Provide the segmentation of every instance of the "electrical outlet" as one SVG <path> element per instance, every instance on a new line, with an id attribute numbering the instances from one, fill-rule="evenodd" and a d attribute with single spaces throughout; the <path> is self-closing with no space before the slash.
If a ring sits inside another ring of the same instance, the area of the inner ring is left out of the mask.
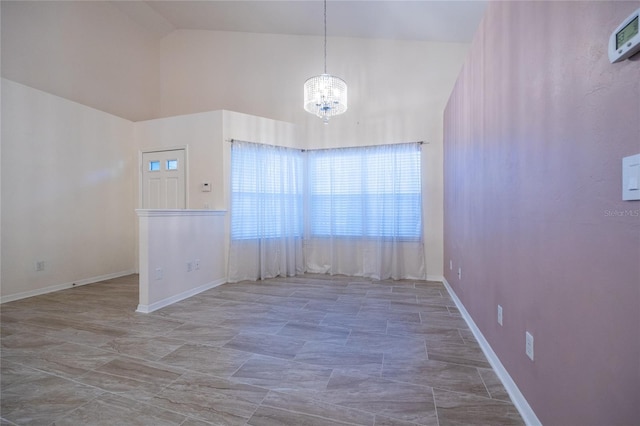
<path id="1" fill-rule="evenodd" d="M 36 261 L 35 266 L 35 270 L 39 272 L 45 270 L 45 262 L 43 261 Z"/>
<path id="2" fill-rule="evenodd" d="M 527 331 L 525 335 L 526 337 L 526 344 L 525 348 L 526 354 L 533 362 L 534 358 L 534 339 L 532 335 L 528 332 Z"/>
<path id="3" fill-rule="evenodd" d="M 163 277 L 163 269 L 161 268 L 156 268 L 155 273 L 155 279 L 157 280 L 161 280 Z"/>
<path id="4" fill-rule="evenodd" d="M 193 263 L 190 261 L 186 263 L 186 270 L 187 272 L 191 272 L 193 269 Z"/>
<path id="5" fill-rule="evenodd" d="M 449 263 L 450 270 L 453 270 L 453 263 L 451 259 Z"/>
<path id="6" fill-rule="evenodd" d="M 196 259 L 195 261 L 194 259 L 194 268 L 195 270 L 199 270 L 200 268 L 200 259 Z"/>
<path id="7" fill-rule="evenodd" d="M 462 270 L 460 266 L 458 269 L 458 276 L 459 280 L 461 280 L 462 274 Z"/>
<path id="8" fill-rule="evenodd" d="M 502 326 L 503 324 L 503 309 L 501 305 L 498 305 L 497 312 L 497 318 L 498 324 Z"/>

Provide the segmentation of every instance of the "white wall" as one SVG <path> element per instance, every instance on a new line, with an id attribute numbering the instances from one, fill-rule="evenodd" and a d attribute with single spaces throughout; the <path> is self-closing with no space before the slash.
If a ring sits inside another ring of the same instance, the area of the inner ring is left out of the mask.
<path id="1" fill-rule="evenodd" d="M 226 209 L 223 190 L 224 182 L 223 165 L 222 111 L 211 111 L 207 112 L 138 122 L 134 124 L 135 140 L 136 149 L 140 152 L 163 150 L 177 148 L 187 148 L 187 209 L 207 209 L 222 210 Z M 136 183 L 137 207 L 141 208 L 141 197 L 138 191 L 140 186 L 140 174 Z M 204 181 L 211 183 L 212 192 L 201 192 L 201 185 Z"/>
<path id="2" fill-rule="evenodd" d="M 165 116 L 219 109 L 228 109 L 296 124 L 295 146 L 310 148 L 369 145 L 423 140 L 428 143 L 423 146 L 425 234 L 427 273 L 432 279 L 443 276 L 443 179 L 442 120 L 444 108 L 468 49 L 468 44 L 340 38 L 328 38 L 328 71 L 346 80 L 349 87 L 349 110 L 326 125 L 302 109 L 302 87 L 305 79 L 323 71 L 323 41 L 321 37 L 183 30 L 178 30 L 164 37 L 161 43 L 161 114 Z"/>
<path id="3" fill-rule="evenodd" d="M 132 181 L 135 164 L 132 146 L 133 126 L 131 122 L 2 78 L 2 161 L 1 165 L 2 199 L 2 263 L 0 297 L 5 301 L 66 287 L 74 283 L 80 284 L 111 276 L 131 273 L 135 268 L 134 245 L 134 201 Z M 35 261 L 45 261 L 45 271 L 36 272 Z"/>
<path id="4" fill-rule="evenodd" d="M 135 146 L 139 152 L 177 148 L 186 148 L 188 173 L 187 180 L 187 208 L 194 209 L 228 210 L 230 206 L 231 140 L 234 139 L 292 147 L 296 147 L 295 126 L 288 123 L 231 111 L 211 111 L 200 113 L 169 117 L 135 123 Z M 229 216 L 225 216 L 225 234 L 220 243 L 225 249 L 225 268 L 229 243 Z M 141 197 L 139 193 L 140 172 L 139 171 L 136 186 L 137 207 L 141 208 Z M 211 182 L 211 192 L 202 192 L 201 187 L 202 182 Z"/>
<path id="5" fill-rule="evenodd" d="M 160 99 L 159 84 L 159 40 L 157 36 L 134 22 L 111 2 L 101 1 L 1 1 L 1 27 L 2 77 L 135 121 L 157 117 Z"/>
<path id="6" fill-rule="evenodd" d="M 138 210 L 139 221 L 140 261 L 140 290 L 138 311 L 148 313 L 208 289 L 226 282 L 225 247 L 218 242 L 224 240 L 225 213 L 200 210 Z M 187 267 L 187 263 L 191 263 L 191 271 Z"/>

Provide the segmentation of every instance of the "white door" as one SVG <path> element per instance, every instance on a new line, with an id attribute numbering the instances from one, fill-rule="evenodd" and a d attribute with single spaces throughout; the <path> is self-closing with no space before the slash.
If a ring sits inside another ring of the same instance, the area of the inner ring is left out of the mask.
<path id="1" fill-rule="evenodd" d="M 186 209 L 185 152 L 184 148 L 178 150 L 174 150 L 142 153 L 142 176 L 143 186 L 142 191 L 142 209 Z"/>

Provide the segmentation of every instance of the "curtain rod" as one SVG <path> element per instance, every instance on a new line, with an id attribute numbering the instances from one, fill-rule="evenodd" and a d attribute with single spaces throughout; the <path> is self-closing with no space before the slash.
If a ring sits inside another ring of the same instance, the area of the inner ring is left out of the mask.
<path id="1" fill-rule="evenodd" d="M 320 148 L 323 149 L 332 149 L 353 148 L 368 148 L 382 146 L 386 145 L 415 144 L 421 145 L 426 144 L 430 144 L 430 142 L 420 141 L 413 142 L 403 142 L 387 144 L 374 145 L 356 146 L 341 147 L 333 148 Z M 225 141 L 230 143 L 239 142 L 259 144 L 258 142 L 246 141 L 230 138 L 232 139 L 226 139 Z M 265 145 L 278 146 L 278 145 L 267 144 L 261 143 Z M 308 149 L 300 149 L 306 151 Z"/>
<path id="2" fill-rule="evenodd" d="M 264 143 L 249 141 L 240 140 L 231 138 L 232 139 L 226 139 L 225 141 L 230 143 L 232 144 L 236 142 L 243 143 L 248 143 L 252 144 L 263 145 L 281 148 L 296 150 L 304 151 L 304 149 L 287 147 L 268 143 Z"/>
<path id="3" fill-rule="evenodd" d="M 330 148 L 326 148 L 312 149 L 306 151 L 317 151 L 335 149 L 343 149 L 366 148 L 373 148 L 392 145 L 401 145 L 405 144 L 407 145 L 416 144 L 418 145 L 429 144 L 429 142 L 420 141 L 417 141 L 413 142 L 405 142 L 393 143 L 374 145 L 351 146 L 350 146 Z"/>

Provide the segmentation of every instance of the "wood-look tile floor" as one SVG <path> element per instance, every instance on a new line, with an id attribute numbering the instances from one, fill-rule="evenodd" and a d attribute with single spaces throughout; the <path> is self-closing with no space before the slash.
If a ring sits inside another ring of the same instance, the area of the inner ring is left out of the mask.
<path id="1" fill-rule="evenodd" d="M 0 305 L 1 351 L 1 424 L 68 425 L 389 425 L 509 425 L 523 422 L 441 282 L 373 281 L 362 278 L 308 275 L 295 278 L 225 284 L 150 314 L 134 313 L 138 302 L 138 276 L 133 275 Z"/>

